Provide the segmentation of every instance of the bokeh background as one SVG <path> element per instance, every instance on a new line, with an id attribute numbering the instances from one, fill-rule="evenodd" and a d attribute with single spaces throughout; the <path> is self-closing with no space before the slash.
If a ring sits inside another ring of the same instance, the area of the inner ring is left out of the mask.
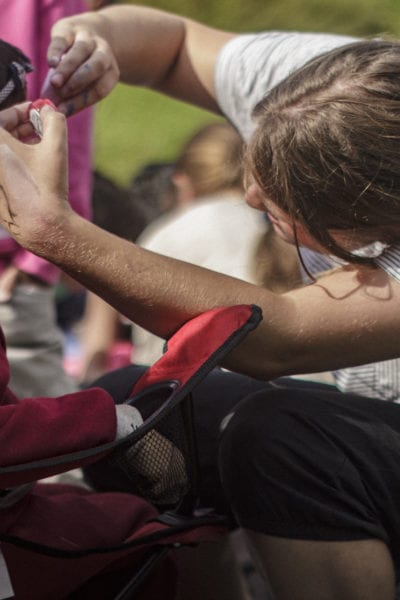
<path id="1" fill-rule="evenodd" d="M 132 176 L 145 164 L 156 161 L 173 160 L 181 145 L 189 135 L 203 125 L 216 119 L 212 114 L 173 100 L 151 91 L 119 84 L 109 96 L 97 105 L 95 125 L 95 166 L 103 173 L 122 185 L 128 184 Z M 225 30 L 240 32 L 259 31 L 269 29 L 312 31 L 322 31 L 364 36 L 389 35 L 400 36 L 400 0 L 150 0 L 140 4 L 175 12 Z"/>

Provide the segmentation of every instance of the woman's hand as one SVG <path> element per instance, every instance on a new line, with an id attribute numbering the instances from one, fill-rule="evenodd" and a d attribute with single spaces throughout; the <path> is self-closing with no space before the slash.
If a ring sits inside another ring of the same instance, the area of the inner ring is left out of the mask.
<path id="1" fill-rule="evenodd" d="M 50 235 L 54 235 L 57 229 L 57 223 L 71 210 L 67 200 L 68 193 L 67 178 L 67 141 L 65 116 L 46 105 L 40 112 L 43 126 L 43 139 L 34 145 L 21 141 L 33 133 L 32 127 L 28 122 L 28 103 L 10 109 L 0 112 L 0 172 L 0 224 L 24 247 L 39 254 Z"/>
<path id="2" fill-rule="evenodd" d="M 51 85 L 55 88 L 60 100 L 58 104 L 58 110 L 69 116 L 97 102 L 106 96 L 114 87 L 119 79 L 119 69 L 111 48 L 106 40 L 88 25 L 83 26 L 79 22 L 79 17 L 71 17 L 60 20 L 53 26 L 51 35 L 52 37 L 47 56 L 48 63 L 54 70 L 50 78 Z M 102 23 L 102 17 L 94 13 L 93 18 L 93 23 Z"/>

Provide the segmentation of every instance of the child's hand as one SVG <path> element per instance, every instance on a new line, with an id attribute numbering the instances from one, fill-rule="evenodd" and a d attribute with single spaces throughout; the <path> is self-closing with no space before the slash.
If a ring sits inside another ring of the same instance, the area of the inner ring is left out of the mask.
<path id="1" fill-rule="evenodd" d="M 59 97 L 57 104 L 58 110 L 69 116 L 97 102 L 106 96 L 114 87 L 119 79 L 119 69 L 112 51 L 107 41 L 89 29 L 75 24 L 72 18 L 59 20 L 53 27 L 51 35 L 52 37 L 47 54 L 48 64 L 54 69 L 48 82 Z"/>

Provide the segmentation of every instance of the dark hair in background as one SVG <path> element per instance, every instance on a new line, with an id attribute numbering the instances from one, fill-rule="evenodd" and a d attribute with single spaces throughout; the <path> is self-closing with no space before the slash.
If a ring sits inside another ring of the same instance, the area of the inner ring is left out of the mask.
<path id="1" fill-rule="evenodd" d="M 107 177 L 96 170 L 93 174 L 92 204 L 93 216 L 93 222 L 100 227 L 120 237 L 133 241 L 137 238 L 147 224 L 147 218 L 142 208 L 131 195 L 129 190 L 118 185 Z"/>
<path id="2" fill-rule="evenodd" d="M 143 167 L 132 177 L 129 188 L 131 196 L 135 202 L 140 206 L 143 213 L 148 224 L 159 216 L 175 207 L 177 202 L 177 191 L 172 179 L 175 169 L 175 164 L 167 162 L 155 162 L 147 164 Z"/>
<path id="3" fill-rule="evenodd" d="M 107 231 L 127 240 L 134 241 L 143 230 L 147 223 L 146 219 L 140 208 L 136 205 L 127 189 L 118 185 L 106 176 L 97 171 L 93 171 L 92 201 L 92 221 L 98 226 Z M 57 288 L 56 298 L 57 314 L 57 323 L 64 331 L 68 330 L 84 316 L 86 302 L 86 291 L 81 289 L 77 291 L 71 291 L 70 287 L 61 284 Z"/>
<path id="4" fill-rule="evenodd" d="M 188 140 L 182 149 L 176 163 L 176 171 L 185 173 L 189 178 L 196 197 L 206 196 L 230 189 L 243 189 L 243 141 L 233 126 L 226 122 L 216 122 L 203 127 Z"/>
<path id="5" fill-rule="evenodd" d="M 26 99 L 26 91 L 25 74 L 33 70 L 29 60 L 24 53 L 14 46 L 3 40 L 0 40 L 0 109 L 7 108 L 17 103 L 22 102 Z"/>
<path id="6" fill-rule="evenodd" d="M 400 238 L 400 42 L 387 40 L 371 40 L 354 43 L 332 51 L 313 60 L 277 86 L 256 108 L 257 128 L 248 146 L 246 167 L 268 197 L 305 227 L 315 239 L 336 256 L 352 262 L 371 262 L 369 258 L 362 258 L 343 248 L 332 239 L 329 230 L 352 230 L 356 240 L 375 240 L 389 243 Z"/>

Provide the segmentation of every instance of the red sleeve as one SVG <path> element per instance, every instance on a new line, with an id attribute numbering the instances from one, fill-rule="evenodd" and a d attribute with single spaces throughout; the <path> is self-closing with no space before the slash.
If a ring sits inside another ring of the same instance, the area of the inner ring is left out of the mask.
<path id="1" fill-rule="evenodd" d="M 0 488 L 9 486 L 9 478 L 6 473 L 2 473 L 2 468 L 29 463 L 42 459 L 51 458 L 97 447 L 114 440 L 116 432 L 116 414 L 114 402 L 107 392 L 97 387 L 56 398 L 30 398 L 15 402 L 15 398 L 11 392 L 7 390 L 2 402 L 13 402 L 8 404 L 4 403 L 0 406 Z M 19 483 L 33 479 L 28 471 L 26 476 L 19 477 Z M 54 473 L 54 467 L 41 473 L 41 478 Z M 66 470 L 60 467 L 59 471 Z"/>

